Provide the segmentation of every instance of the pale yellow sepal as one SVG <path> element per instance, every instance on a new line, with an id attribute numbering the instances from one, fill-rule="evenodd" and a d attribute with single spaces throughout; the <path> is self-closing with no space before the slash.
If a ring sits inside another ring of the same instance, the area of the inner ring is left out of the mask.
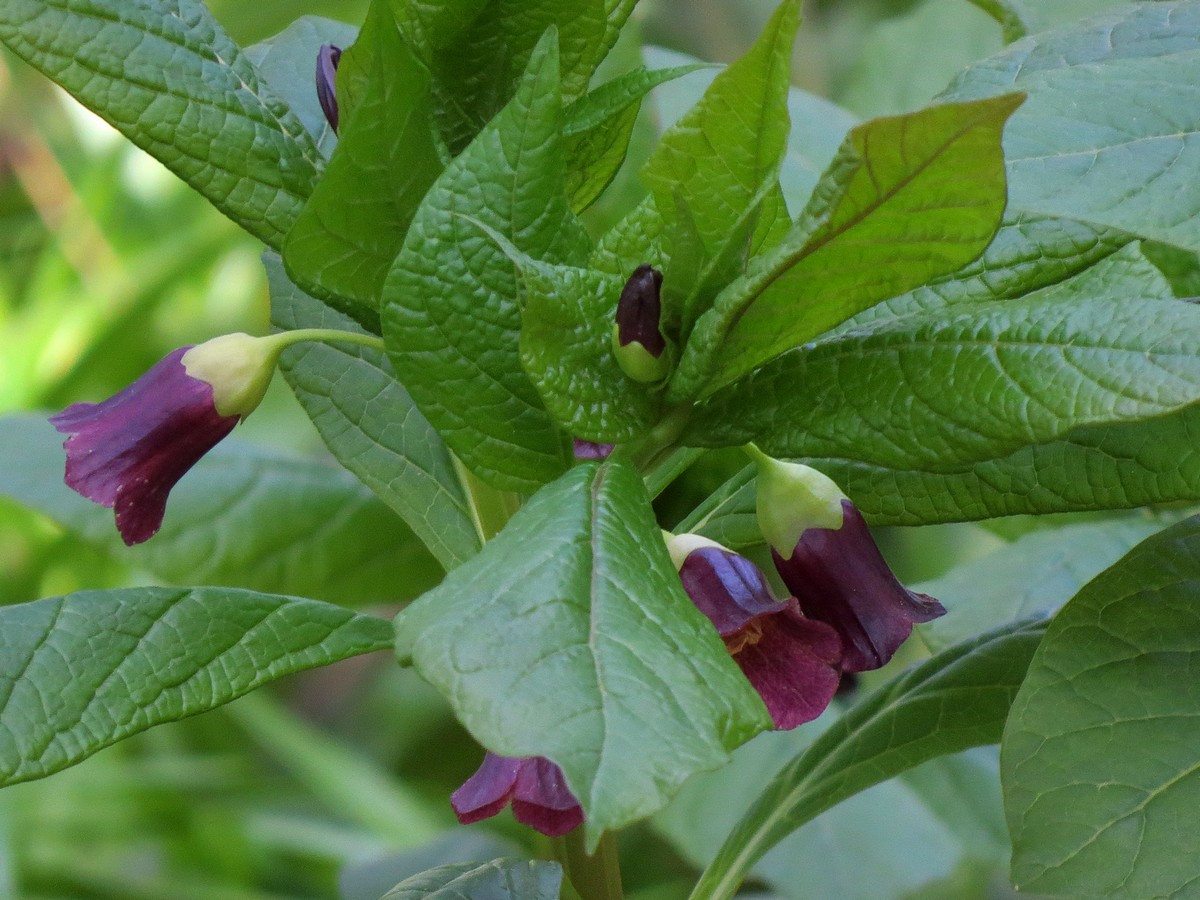
<path id="1" fill-rule="evenodd" d="M 676 535 L 669 532 L 663 531 L 663 536 L 670 556 L 677 571 L 681 569 L 688 555 L 695 550 L 708 547 L 727 550 L 723 545 L 697 534 L 687 533 Z"/>
<path id="2" fill-rule="evenodd" d="M 267 389 L 284 345 L 275 337 L 256 337 L 242 333 L 232 333 L 215 338 L 191 348 L 180 359 L 188 376 L 212 385 L 214 407 L 219 415 L 245 417 L 260 405 Z"/>

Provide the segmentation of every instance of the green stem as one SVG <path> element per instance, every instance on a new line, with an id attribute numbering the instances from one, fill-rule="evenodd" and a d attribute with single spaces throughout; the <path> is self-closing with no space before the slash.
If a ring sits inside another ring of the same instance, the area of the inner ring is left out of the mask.
<path id="1" fill-rule="evenodd" d="M 587 854 L 584 843 L 583 828 L 577 828 L 563 836 L 552 840 L 555 858 L 563 865 L 564 879 L 574 890 L 582 900 L 622 900 L 623 896 L 616 839 L 612 833 L 606 832 L 601 838 L 594 854 Z"/>
<path id="2" fill-rule="evenodd" d="M 334 329 L 307 328 L 278 332 L 261 339 L 271 343 L 275 348 L 282 349 L 296 343 L 311 341 L 330 343 L 342 342 L 362 345 L 384 351 L 385 346 L 382 338 L 371 334 Z"/>
<path id="3" fill-rule="evenodd" d="M 497 535 L 520 506 L 519 497 L 515 494 L 498 490 L 482 481 L 463 465 L 457 457 L 453 457 L 456 473 L 469 502 L 475 526 L 483 544 Z"/>

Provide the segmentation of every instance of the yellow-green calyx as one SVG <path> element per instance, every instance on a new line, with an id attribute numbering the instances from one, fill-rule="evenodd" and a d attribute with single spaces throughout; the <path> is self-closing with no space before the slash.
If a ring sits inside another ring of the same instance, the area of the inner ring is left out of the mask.
<path id="1" fill-rule="evenodd" d="M 843 502 L 847 497 L 833 480 L 809 466 L 781 461 L 765 455 L 751 444 L 746 449 L 757 465 L 757 485 L 756 508 L 760 530 L 768 543 L 785 560 L 791 558 L 802 534 L 810 528 L 839 530 L 843 523 Z"/>
<path id="2" fill-rule="evenodd" d="M 612 350 L 622 371 L 633 380 L 643 383 L 659 383 L 669 375 L 671 365 L 670 352 L 664 352 L 656 357 L 639 341 L 632 341 L 623 345 L 619 341 L 619 325 L 614 325 L 612 333 Z"/>
<path id="3" fill-rule="evenodd" d="M 234 333 L 217 337 L 192 348 L 183 355 L 181 362 L 189 376 L 212 385 L 214 407 L 219 415 L 244 417 L 257 408 L 266 392 L 284 344 L 274 337 L 256 337 L 242 333 Z"/>

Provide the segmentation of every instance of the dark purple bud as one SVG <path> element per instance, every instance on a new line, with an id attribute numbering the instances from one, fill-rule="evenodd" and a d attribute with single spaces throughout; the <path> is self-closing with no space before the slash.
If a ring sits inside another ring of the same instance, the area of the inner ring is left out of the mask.
<path id="1" fill-rule="evenodd" d="M 576 460 L 604 460 L 610 455 L 614 448 L 613 444 L 588 441 L 576 438 L 573 442 L 573 452 Z"/>
<path id="2" fill-rule="evenodd" d="M 618 302 L 616 318 L 618 344 L 623 348 L 634 342 L 639 342 L 652 357 L 659 358 L 666 348 L 665 339 L 660 330 L 662 274 L 647 263 L 638 267 L 626 282 Z"/>
<path id="3" fill-rule="evenodd" d="M 469 824 L 495 815 L 511 803 L 514 816 L 518 821 L 552 837 L 563 835 L 577 827 L 583 820 L 583 810 L 567 787 L 561 769 L 545 757 L 510 758 L 488 752 L 478 770 L 451 795 L 451 804 L 460 823 Z"/>
<path id="4" fill-rule="evenodd" d="M 338 104 L 335 87 L 335 76 L 342 52 L 340 48 L 331 44 L 322 44 L 318 51 L 316 65 L 316 89 L 319 103 L 332 130 L 337 134 L 339 122 Z"/>
<path id="5" fill-rule="evenodd" d="M 165 357 L 135 382 L 102 403 L 77 403 L 49 419 L 58 431 L 69 435 L 64 445 L 67 457 L 65 483 L 88 499 L 114 510 L 117 529 L 128 546 L 146 541 L 160 529 L 170 488 L 209 450 L 232 431 L 241 416 L 217 413 L 212 384 L 189 375 L 181 359 L 193 348 L 183 346 Z"/>
<path id="6" fill-rule="evenodd" d="M 777 730 L 788 730 L 818 717 L 831 702 L 840 681 L 841 642 L 835 630 L 824 623 L 804 618 L 795 600 L 779 601 L 773 597 L 764 575 L 751 561 L 720 546 L 702 546 L 689 552 L 679 569 L 684 590 L 720 633 L 735 661 L 762 698 Z"/>
<path id="7" fill-rule="evenodd" d="M 796 597 L 805 616 L 831 625 L 840 636 L 843 646 L 842 668 L 849 673 L 877 669 L 888 662 L 916 624 L 929 621 L 947 612 L 939 601 L 908 590 L 901 585 L 882 556 L 861 514 L 850 500 L 843 500 L 843 522 L 840 528 L 810 528 L 804 531 L 789 559 L 772 550 L 775 565 L 789 591 Z"/>

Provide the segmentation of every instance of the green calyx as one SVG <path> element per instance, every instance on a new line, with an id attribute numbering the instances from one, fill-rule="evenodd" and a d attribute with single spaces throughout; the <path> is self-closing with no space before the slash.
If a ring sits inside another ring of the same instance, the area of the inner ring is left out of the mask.
<path id="1" fill-rule="evenodd" d="M 219 415 L 243 418 L 253 412 L 261 402 L 269 385 L 282 351 L 292 344 L 308 341 L 355 344 L 383 350 L 382 340 L 374 335 L 330 329 L 297 329 L 263 337 L 256 337 L 243 333 L 233 333 L 220 336 L 193 347 L 182 356 L 181 362 L 188 376 L 212 385 L 214 408 Z"/>
<path id="2" fill-rule="evenodd" d="M 757 465 L 756 511 L 760 529 L 767 543 L 786 560 L 791 557 L 803 533 L 810 528 L 841 529 L 843 522 L 843 501 L 848 498 L 833 480 L 809 466 L 777 460 L 764 454 L 751 443 L 744 448 Z"/>
<path id="3" fill-rule="evenodd" d="M 612 333 L 612 349 L 619 366 L 627 376 L 636 381 L 650 384 L 662 382 L 671 372 L 671 352 L 665 352 L 656 357 L 639 341 L 632 341 L 622 346 L 618 335 L 619 327 L 614 325 Z"/>

